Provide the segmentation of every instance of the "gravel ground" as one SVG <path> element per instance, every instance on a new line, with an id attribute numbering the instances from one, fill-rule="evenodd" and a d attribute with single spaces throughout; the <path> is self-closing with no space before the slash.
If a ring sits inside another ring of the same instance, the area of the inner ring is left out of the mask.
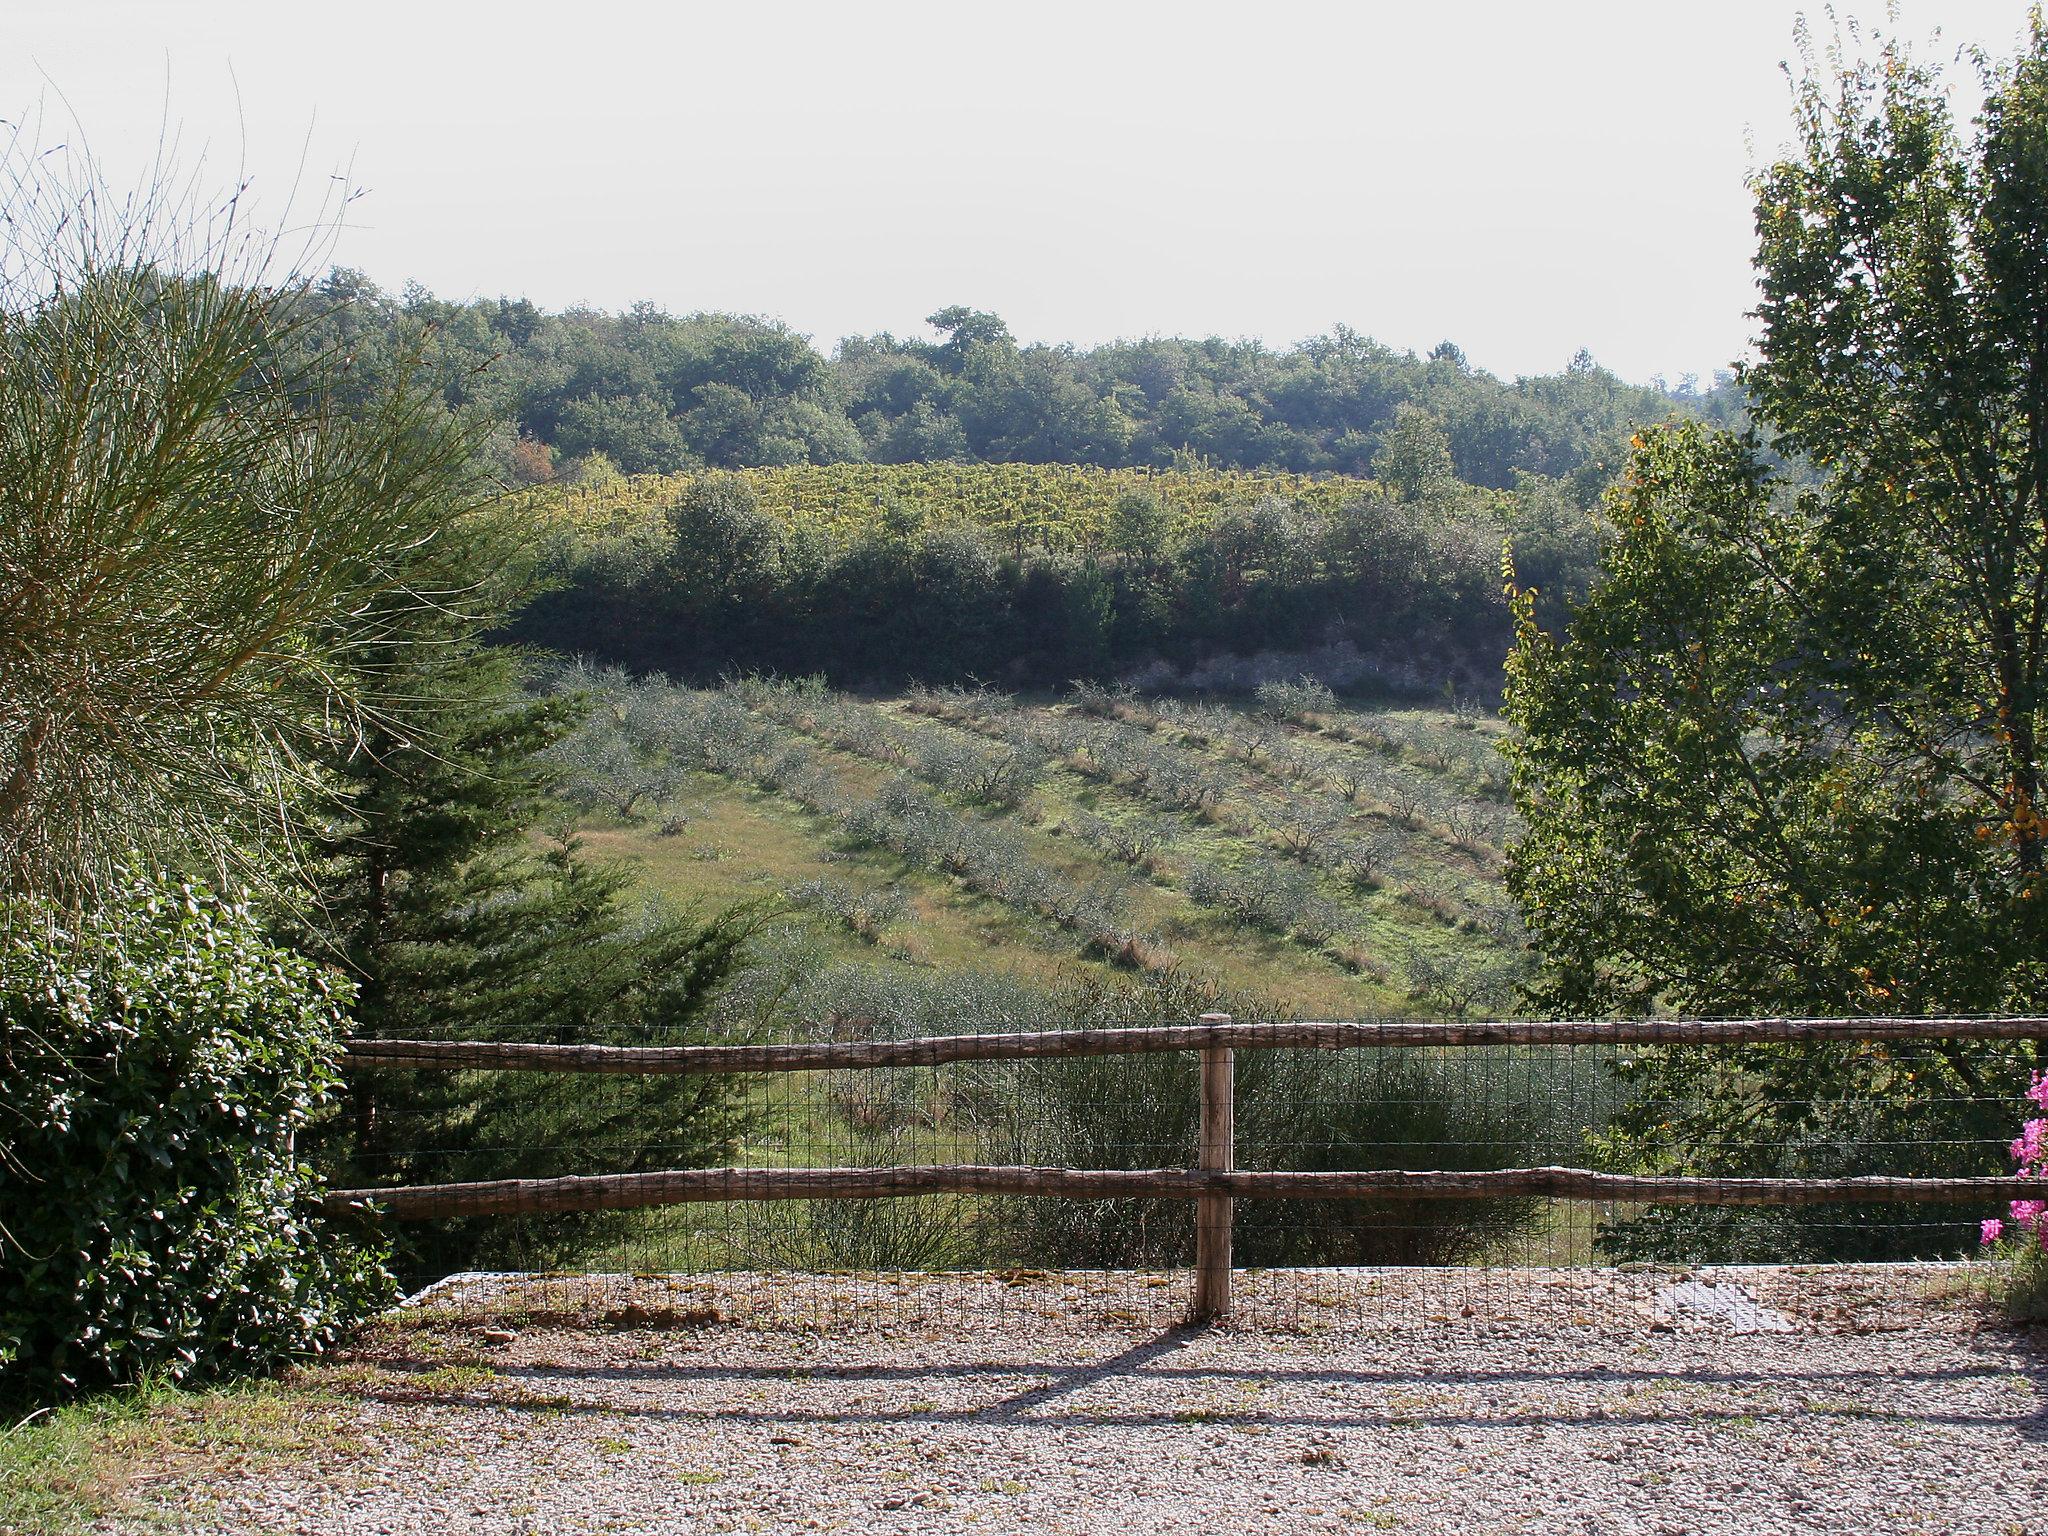
<path id="1" fill-rule="evenodd" d="M 1875 1532 L 2048 1533 L 2048 1360 L 2042 1336 L 1991 1324 L 1951 1270 L 1487 1271 L 1483 1281 L 1393 1272 L 1246 1277 L 1244 1315 L 1266 1323 L 1194 1331 L 1170 1326 L 1182 1279 L 1021 1275 L 940 1281 L 624 1280 L 546 1284 L 488 1279 L 449 1289 L 374 1334 L 358 1355 L 307 1379 L 342 1395 L 344 1431 L 285 1462 L 227 1463 L 203 1490 L 171 1479 L 147 1490 L 157 1519 L 201 1532 L 1148 1532 L 1679 1533 Z"/>

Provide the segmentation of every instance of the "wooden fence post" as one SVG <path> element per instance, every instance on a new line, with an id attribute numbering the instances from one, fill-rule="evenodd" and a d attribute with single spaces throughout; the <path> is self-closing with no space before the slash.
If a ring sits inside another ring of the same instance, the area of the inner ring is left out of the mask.
<path id="1" fill-rule="evenodd" d="M 1228 1195 L 1204 1195 L 1198 1199 L 1196 1222 L 1196 1277 L 1192 1318 L 1199 1322 L 1213 1322 L 1227 1316 L 1230 1308 L 1232 1253 L 1233 1199 Z M 1234 1171 L 1234 1054 L 1229 1046 L 1210 1046 L 1201 1052 L 1201 1114 L 1199 1164 L 1202 1171 Z M 1231 1023 L 1228 1014 L 1204 1014 L 1202 1023 Z"/>

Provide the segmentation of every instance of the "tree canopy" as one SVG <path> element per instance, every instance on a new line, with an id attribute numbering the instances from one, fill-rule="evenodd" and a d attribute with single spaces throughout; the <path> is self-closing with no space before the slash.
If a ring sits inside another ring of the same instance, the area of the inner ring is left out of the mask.
<path id="1" fill-rule="evenodd" d="M 1896 47 L 1798 89 L 1799 152 L 1755 178 L 1761 288 L 1759 360 L 1744 377 L 1759 421 L 1782 450 L 1810 458 L 1823 482 L 1800 492 L 1779 483 L 1753 442 L 1690 425 L 1642 433 L 1609 508 L 1617 533 L 1600 578 L 1561 639 L 1539 630 L 1526 606 L 1511 670 L 1510 714 L 1523 730 L 1516 775 L 1529 830 L 1510 871 L 1547 966 L 1546 999 L 1558 1007 L 1897 1011 L 1990 1010 L 2036 1004 L 2048 993 L 2048 924 L 2040 808 L 2044 641 L 2048 634 L 2048 44 L 2037 18 L 2026 52 L 1986 74 L 1987 105 L 1966 141 L 1937 74 Z"/>
<path id="2" fill-rule="evenodd" d="M 550 314 L 524 300 L 444 301 L 418 288 L 393 297 L 357 272 L 338 270 L 305 296 L 302 309 L 317 332 L 351 351 L 360 380 L 376 380 L 396 336 L 413 326 L 430 332 L 429 368 L 450 407 L 478 407 L 505 423 L 499 468 L 517 483 L 547 479 L 598 453 L 628 474 L 805 463 L 1018 462 L 1143 466 L 1193 459 L 1229 468 L 1363 474 L 1390 445 L 1403 407 L 1433 419 L 1459 479 L 1502 490 L 1529 473 L 1570 480 L 1588 501 L 1614 470 L 1632 424 L 1684 409 L 1724 408 L 1732 385 L 1707 396 L 1628 385 L 1581 354 L 1558 374 L 1505 381 L 1476 369 L 1448 342 L 1417 358 L 1343 327 L 1288 348 L 1219 338 L 1154 337 L 1084 348 L 1019 344 L 999 315 L 954 304 L 926 317 L 938 341 L 882 334 L 843 337 L 828 356 L 774 319 L 713 313 L 673 315 L 646 303 L 619 314 L 583 309 Z"/>
<path id="3" fill-rule="evenodd" d="M 1689 422 L 1641 432 L 1607 507 L 1615 532 L 1591 589 L 1559 636 L 1538 625 L 1532 592 L 1515 592 L 1518 638 L 1509 663 L 1514 793 L 1528 825 L 1507 870 L 1542 966 L 1536 1002 L 1564 1014 L 1934 1014 L 2038 1011 L 2048 1000 L 2048 899 L 2040 796 L 2048 584 L 2048 37 L 2037 14 L 2022 54 L 1983 73 L 1987 104 L 1968 135 L 1955 125 L 1941 77 L 1895 46 L 1798 86 L 1796 152 L 1756 176 L 1759 359 L 1743 379 L 1768 447 L 1811 463 L 1813 476 L 1794 483 L 1759 439 Z M 1605 1146 L 1625 1166 L 1728 1173 L 1995 1172 L 2030 1047 L 1948 1044 L 1919 1057 L 1840 1045 L 1631 1052 L 1619 1068 L 1634 1090 Z M 1917 1250 L 1863 1210 L 1817 1207 L 1785 1212 L 1656 1209 L 1602 1228 L 1602 1249 L 1623 1258 L 1900 1258 Z"/>

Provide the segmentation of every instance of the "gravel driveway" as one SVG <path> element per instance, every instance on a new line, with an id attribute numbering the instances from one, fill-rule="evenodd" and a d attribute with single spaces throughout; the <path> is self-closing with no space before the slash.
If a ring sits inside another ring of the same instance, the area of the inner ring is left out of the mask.
<path id="1" fill-rule="evenodd" d="M 249 1463 L 198 1489 L 168 1481 L 150 1490 L 161 1519 L 204 1532 L 1239 1532 L 1889 1532 L 2048 1533 L 2048 1361 L 2041 1336 L 1994 1325 L 1938 1270 L 1696 1272 L 1617 1278 L 1610 1272 L 1490 1272 L 1483 1282 L 1356 1275 L 1350 1306 L 1302 1302 L 1331 1292 L 1332 1276 L 1251 1278 L 1247 1314 L 1268 1324 L 1193 1331 L 1168 1326 L 1180 1281 L 1032 1276 L 895 1285 L 893 1309 L 844 1290 L 835 1325 L 818 1327 L 818 1281 L 620 1282 L 572 1310 L 489 1285 L 379 1331 L 357 1357 L 308 1378 L 342 1398 L 346 1431 L 283 1464 Z"/>

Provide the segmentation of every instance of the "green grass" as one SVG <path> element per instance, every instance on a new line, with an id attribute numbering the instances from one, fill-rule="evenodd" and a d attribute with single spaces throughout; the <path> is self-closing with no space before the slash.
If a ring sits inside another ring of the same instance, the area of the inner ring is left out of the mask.
<path id="1" fill-rule="evenodd" d="M 0 1432 L 0 1531 L 12 1536 L 64 1536 L 99 1529 L 110 1519 L 144 1510 L 146 1486 L 170 1478 L 182 1487 L 181 1501 L 230 1470 L 300 1457 L 318 1448 L 345 1444 L 352 1431 L 347 1400 L 312 1379 L 245 1383 L 211 1390 L 187 1391 L 144 1385 L 41 1412 Z"/>

